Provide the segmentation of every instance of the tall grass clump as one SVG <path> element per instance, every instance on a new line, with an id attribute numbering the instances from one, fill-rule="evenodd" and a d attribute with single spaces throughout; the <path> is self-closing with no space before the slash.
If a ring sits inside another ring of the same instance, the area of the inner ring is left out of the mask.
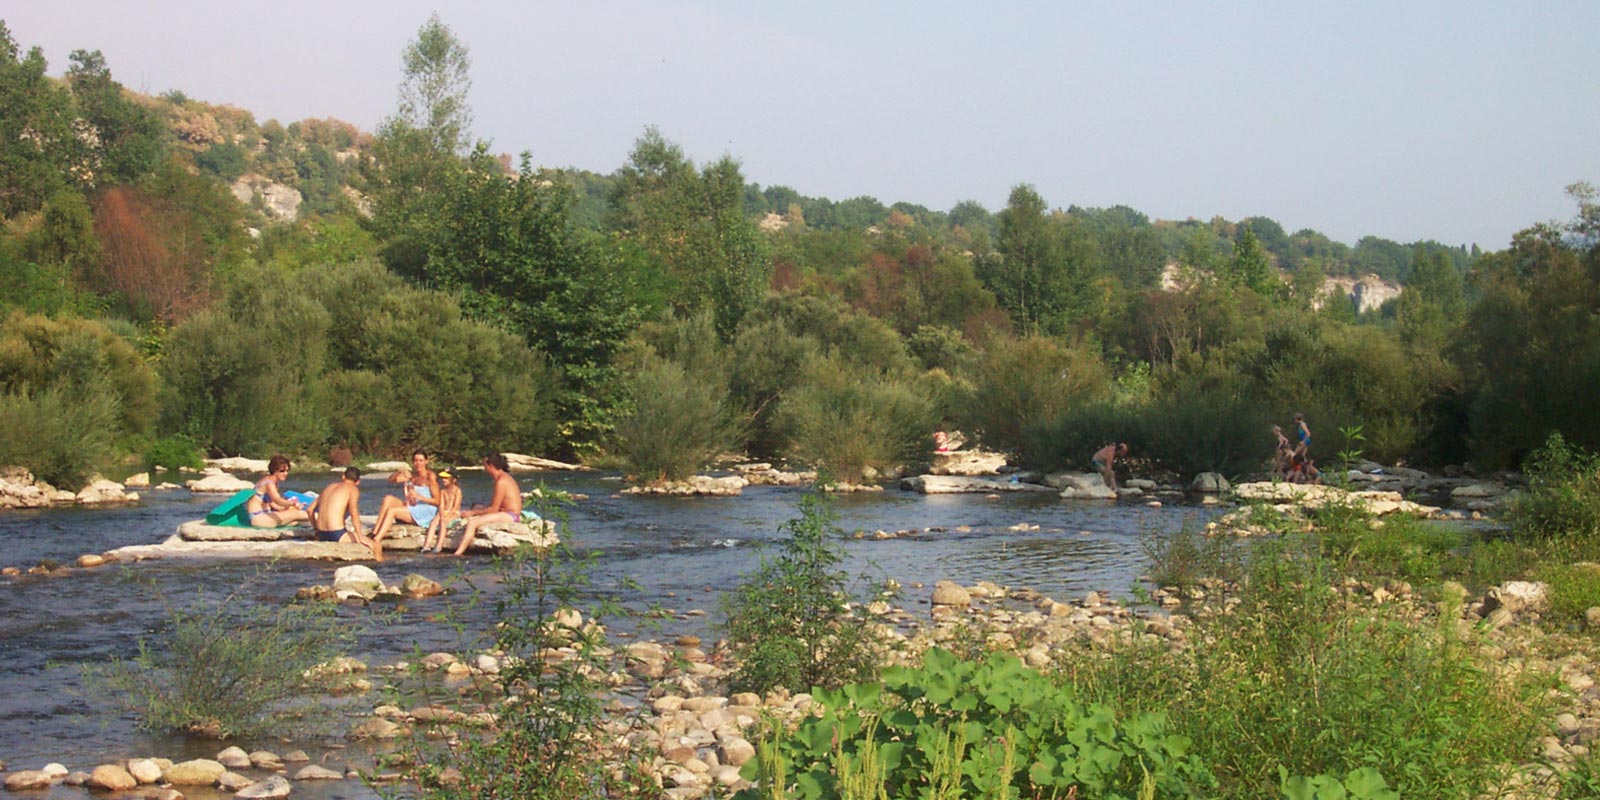
<path id="1" fill-rule="evenodd" d="M 658 356 L 652 351 L 637 356 L 625 379 L 627 398 L 613 425 L 612 448 L 630 479 L 646 484 L 685 479 L 708 465 L 717 457 L 742 445 L 743 421 L 731 406 L 726 383 L 716 377 L 696 376 L 680 364 Z"/>
<path id="2" fill-rule="evenodd" d="M 737 664 L 729 681 L 736 691 L 764 692 L 780 686 L 796 692 L 816 687 L 834 688 L 852 682 L 871 679 L 877 669 L 877 654 L 867 620 L 850 610 L 849 576 L 839 567 L 843 557 L 836 540 L 840 535 L 827 496 L 814 489 L 801 496 L 799 517 L 784 524 L 786 534 L 776 555 L 762 560 L 761 566 L 723 597 L 722 606 L 725 617 L 723 628 Z"/>
<path id="3" fill-rule="evenodd" d="M 777 425 L 784 433 L 791 456 L 847 482 L 858 482 L 927 457 L 932 448 L 930 436 L 940 423 L 934 388 L 915 379 L 849 365 L 838 358 L 818 358 L 805 365 L 805 379 L 784 396 L 777 411 Z"/>
<path id="4" fill-rule="evenodd" d="M 349 621 L 338 619 L 336 606 L 325 603 L 263 607 L 243 587 L 221 600 L 182 607 L 170 605 L 160 635 L 140 638 L 136 656 L 85 669 L 91 687 L 134 714 L 141 728 L 166 733 L 184 732 L 221 738 L 304 732 L 321 717 L 317 701 L 307 683 L 310 670 L 342 654 L 356 635 Z"/>
<path id="5" fill-rule="evenodd" d="M 1353 608 L 1333 588 L 1334 571 L 1315 536 L 1290 535 L 1253 543 L 1234 610 L 1196 616 L 1189 647 L 1178 651 L 1159 644 L 1128 644 L 1108 659 L 1088 655 L 1071 661 L 1067 677 L 1094 698 L 1126 711 L 1165 710 L 1173 730 L 1188 736 L 1220 782 L 1220 797 L 1279 798 L 1285 775 L 1345 776 L 1360 768 L 1372 768 L 1404 797 L 1477 798 L 1496 790 L 1506 764 L 1520 761 L 1542 726 L 1542 686 L 1498 672 L 1478 659 L 1475 643 L 1462 639 L 1456 628 L 1460 597 L 1449 603 L 1433 625 L 1419 624 L 1393 605 Z"/>
<path id="6" fill-rule="evenodd" d="M 1517 535 L 1523 539 L 1543 541 L 1575 558 L 1592 558 L 1600 556 L 1600 457 L 1569 444 L 1559 432 L 1550 434 L 1543 446 L 1530 455 L 1524 467 L 1529 483 L 1527 491 L 1511 503 L 1507 514 Z"/>

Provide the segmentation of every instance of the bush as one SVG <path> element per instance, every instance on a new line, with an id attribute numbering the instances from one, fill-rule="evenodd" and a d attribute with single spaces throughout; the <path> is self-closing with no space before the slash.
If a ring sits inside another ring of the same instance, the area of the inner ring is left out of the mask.
<path id="1" fill-rule="evenodd" d="M 1212 779 L 1202 761 L 1190 753 L 1191 741 L 1170 731 L 1161 714 L 1141 713 L 1124 720 L 1104 706 L 1082 703 L 1071 690 L 1024 666 L 1013 654 L 993 654 L 981 663 L 962 661 L 948 651 L 928 650 L 919 668 L 886 668 L 881 684 L 858 684 L 816 693 L 823 714 L 806 716 L 794 732 L 766 743 L 741 774 L 763 785 L 735 794 L 741 800 L 786 797 L 813 800 L 856 798 L 1051 797 L 1107 798 L 1205 796 Z"/>
<path id="2" fill-rule="evenodd" d="M 629 400 L 616 419 L 612 434 L 613 450 L 622 462 L 629 479 L 646 483 L 681 480 L 694 474 L 720 455 L 741 445 L 743 424 L 730 409 L 726 385 L 714 377 L 694 377 L 682 366 L 649 352 L 637 355 L 634 366 L 624 374 Z"/>
<path id="3" fill-rule="evenodd" d="M 801 497 L 801 516 L 784 524 L 787 535 L 776 558 L 769 559 L 723 598 L 724 629 L 737 664 L 729 682 L 735 691 L 765 692 L 780 686 L 797 692 L 816 687 L 836 688 L 847 683 L 870 679 L 878 666 L 867 621 L 848 612 L 847 576 L 837 568 L 843 557 L 833 539 L 839 536 L 827 497 L 813 490 Z"/>
<path id="4" fill-rule="evenodd" d="M 1600 458 L 1579 448 L 1568 445 L 1560 433 L 1551 433 L 1543 446 L 1532 454 L 1524 466 L 1529 482 L 1528 490 L 1510 504 L 1507 515 L 1518 537 L 1535 540 L 1560 540 L 1574 555 L 1595 556 L 1600 544 Z"/>
<path id="5" fill-rule="evenodd" d="M 1547 564 L 1535 570 L 1534 578 L 1545 583 L 1552 621 L 1563 624 L 1584 626 L 1586 610 L 1600 605 L 1600 569 L 1591 563 L 1575 564 Z"/>
<path id="6" fill-rule="evenodd" d="M 1374 768 L 1405 797 L 1478 798 L 1495 788 L 1505 764 L 1522 761 L 1529 742 L 1543 729 L 1541 686 L 1483 668 L 1472 642 L 1460 640 L 1455 624 L 1460 607 L 1447 604 L 1434 626 L 1418 625 L 1405 610 L 1388 604 L 1356 610 L 1329 587 L 1333 573 L 1315 537 L 1293 535 L 1254 542 L 1235 611 L 1197 616 L 1190 649 L 1174 650 L 1163 644 L 1126 646 L 1109 659 L 1086 655 L 1069 665 L 1069 678 L 1093 698 L 1128 712 L 1166 710 L 1172 729 L 1192 738 L 1222 785 L 1221 797 L 1281 798 L 1280 764 L 1292 775 L 1345 775 L 1362 766 Z"/>
<path id="7" fill-rule="evenodd" d="M 1129 441 L 1137 437 L 1140 421 L 1137 410 L 1109 402 L 1096 402 L 1074 406 L 1051 419 L 1026 426 L 1021 433 L 1023 443 L 1020 452 L 1020 462 L 1028 468 L 1045 471 L 1068 470 L 1081 471 L 1089 469 L 1093 454 L 1110 442 Z"/>
<path id="8" fill-rule="evenodd" d="M 931 435 L 940 423 L 934 387 L 867 368 L 852 369 L 838 358 L 818 358 L 805 365 L 803 380 L 785 395 L 778 408 L 776 424 L 786 438 L 790 455 L 845 482 L 860 482 L 904 464 L 925 460 L 932 450 Z"/>
<path id="9" fill-rule="evenodd" d="M 69 395 L 80 396 L 91 392 L 107 394 L 116 411 L 106 424 L 114 441 L 148 432 L 157 413 L 156 376 L 134 345 L 101 322 L 77 319 L 58 319 L 15 313 L 0 324 L 0 389 L 30 393 L 56 386 L 62 387 Z"/>
<path id="10" fill-rule="evenodd" d="M 965 404 L 960 422 L 962 429 L 975 432 L 986 447 L 1011 452 L 1022 452 L 1028 443 L 1027 433 L 1033 426 L 1050 423 L 1078 405 L 1104 397 L 1108 391 L 1107 373 L 1097 355 L 1084 348 L 1068 347 L 1043 337 L 1031 337 L 1019 340 L 993 339 L 986 356 L 980 359 L 972 380 L 972 394 Z"/>
<path id="11" fill-rule="evenodd" d="M 152 470 L 159 467 L 171 470 L 185 469 L 198 470 L 204 467 L 203 456 L 193 441 L 183 436 L 172 436 L 155 439 L 143 448 L 143 460 L 145 465 Z"/>
<path id="12" fill-rule="evenodd" d="M 1259 471 L 1272 452 L 1270 424 L 1261 409 L 1247 397 L 1225 391 L 1203 391 L 1166 397 L 1142 409 L 1142 423 L 1127 437 L 1135 453 L 1183 476 L 1190 477 L 1203 472 L 1216 472 L 1232 477 Z"/>
<path id="13" fill-rule="evenodd" d="M 60 488 L 75 490 L 83 486 L 91 474 L 108 460 L 114 443 L 113 434 L 117 427 L 118 408 L 114 396 L 108 392 L 78 392 L 59 387 L 52 387 L 29 395 L 13 391 L 0 396 L 0 465 L 25 467 L 38 479 Z"/>
<path id="14" fill-rule="evenodd" d="M 355 637 L 348 621 L 338 619 L 334 604 L 293 605 L 272 609 L 261 607 L 242 589 L 214 604 L 198 604 L 191 608 L 169 607 L 165 628 L 159 637 L 141 638 L 137 656 L 86 669 L 89 684 L 136 715 L 140 727 L 157 732 L 188 732 L 220 738 L 244 737 L 292 731 L 317 716 L 317 701 L 307 695 L 306 672 L 338 656 Z"/>

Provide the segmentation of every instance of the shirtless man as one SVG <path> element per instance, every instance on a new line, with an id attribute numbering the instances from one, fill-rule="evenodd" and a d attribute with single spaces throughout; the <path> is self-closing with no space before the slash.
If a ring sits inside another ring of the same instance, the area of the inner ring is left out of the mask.
<path id="1" fill-rule="evenodd" d="M 1128 451 L 1127 445 L 1123 443 L 1112 443 L 1097 451 L 1093 457 L 1093 464 L 1095 468 L 1102 476 L 1106 486 L 1114 492 L 1118 491 L 1114 470 L 1114 461 L 1117 456 L 1125 456 Z"/>
<path id="2" fill-rule="evenodd" d="M 508 470 L 508 463 L 502 453 L 491 453 L 482 460 L 486 472 L 494 481 L 493 493 L 489 506 L 461 512 L 460 516 L 466 520 L 462 538 L 454 553 L 457 557 L 464 555 L 476 536 L 478 528 L 485 524 L 521 522 L 522 496 L 518 485 Z"/>
<path id="3" fill-rule="evenodd" d="M 316 540 L 327 542 L 351 542 L 366 545 L 370 542 L 364 535 L 358 507 L 360 494 L 359 483 L 361 476 L 360 470 L 350 466 L 344 472 L 341 479 L 327 486 L 312 504 L 310 511 Z M 346 524 L 347 517 L 353 530 L 347 531 Z"/>

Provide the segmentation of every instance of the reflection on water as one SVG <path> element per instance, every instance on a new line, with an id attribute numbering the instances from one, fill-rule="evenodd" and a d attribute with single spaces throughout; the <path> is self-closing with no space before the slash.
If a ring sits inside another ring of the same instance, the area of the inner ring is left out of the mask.
<path id="1" fill-rule="evenodd" d="M 166 602 L 179 606 L 219 602 L 246 583 L 250 602 L 284 603 L 302 586 L 329 582 L 338 564 L 303 562 L 277 564 L 262 578 L 263 564 L 234 561 L 162 561 L 0 580 L 0 757 L 16 768 L 58 760 L 77 770 L 117 756 L 213 754 L 217 744 L 139 736 L 129 720 L 106 711 L 101 701 L 82 695 L 77 665 L 133 656 L 140 636 L 159 638 Z M 895 579 L 907 587 L 906 600 L 913 610 L 928 594 L 911 586 L 949 579 L 968 585 L 982 579 L 1065 598 L 1096 590 L 1124 594 L 1145 566 L 1141 537 L 1168 534 L 1205 513 L 1191 508 L 1066 504 L 1052 496 L 918 495 L 891 490 L 834 498 L 838 527 L 864 536 L 843 541 L 850 572 Z M 572 543 L 596 554 L 590 597 L 605 596 L 638 610 L 659 603 L 678 612 L 705 611 L 706 615 L 668 620 L 668 631 L 713 635 L 719 593 L 758 565 L 764 548 L 779 541 L 781 523 L 797 515 L 798 488 L 749 487 L 742 497 L 693 499 L 621 496 L 616 478 L 586 474 L 521 476 L 524 490 L 540 482 L 589 496 L 568 509 Z M 471 629 L 484 630 L 492 604 L 469 604 L 472 585 L 493 597 L 498 588 L 486 561 L 398 553 L 375 569 L 390 584 L 413 572 L 441 581 L 457 593 L 394 607 L 342 607 L 339 614 L 360 631 L 356 655 L 376 665 L 461 644 L 454 626 L 439 621 L 446 612 L 457 612 Z M 68 564 L 80 554 L 159 541 L 221 499 L 178 492 L 147 494 L 137 508 L 0 513 L 0 563 L 26 567 L 47 558 Z M 471 472 L 462 480 L 469 504 L 487 499 L 488 482 Z M 369 480 L 363 506 L 371 514 L 386 486 Z M 325 479 L 299 474 L 289 488 L 320 489 Z M 907 532 L 897 538 L 873 539 L 876 531 Z M 627 621 L 615 621 L 611 628 L 627 633 Z"/>

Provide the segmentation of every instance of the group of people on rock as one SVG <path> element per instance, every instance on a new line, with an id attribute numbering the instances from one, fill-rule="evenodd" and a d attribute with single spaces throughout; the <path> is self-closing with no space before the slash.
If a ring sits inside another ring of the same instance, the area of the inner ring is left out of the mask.
<path id="1" fill-rule="evenodd" d="M 495 481 L 489 504 L 462 511 L 462 491 L 451 469 L 432 470 L 426 452 L 413 452 L 410 469 L 403 469 L 389 476 L 390 483 L 402 484 L 402 496 L 385 495 L 370 536 L 365 533 L 359 509 L 361 470 L 351 466 L 308 503 L 285 494 L 280 483 L 289 475 L 291 462 L 280 454 L 268 461 L 268 474 L 257 483 L 245 507 L 253 527 L 279 527 L 310 521 L 315 539 L 324 542 L 353 542 L 370 548 L 376 561 L 383 561 L 383 539 L 397 522 L 425 528 L 422 552 L 442 553 L 447 535 L 455 524 L 461 523 L 461 538 L 453 553 L 463 556 L 485 524 L 521 522 L 522 518 L 522 494 L 502 453 L 491 453 L 482 460 L 483 469 Z"/>
<path id="2" fill-rule="evenodd" d="M 1273 477 L 1291 483 L 1320 483 L 1321 473 L 1309 455 L 1312 435 L 1303 413 L 1295 413 L 1294 418 L 1296 438 L 1293 442 L 1285 435 L 1281 426 L 1273 425 L 1271 429 L 1277 439 Z M 1118 490 L 1114 468 L 1116 458 L 1126 456 L 1129 447 L 1126 443 L 1114 442 L 1104 446 L 1095 453 L 1091 461 L 1093 469 L 1102 476 L 1106 486 L 1114 492 Z"/>

